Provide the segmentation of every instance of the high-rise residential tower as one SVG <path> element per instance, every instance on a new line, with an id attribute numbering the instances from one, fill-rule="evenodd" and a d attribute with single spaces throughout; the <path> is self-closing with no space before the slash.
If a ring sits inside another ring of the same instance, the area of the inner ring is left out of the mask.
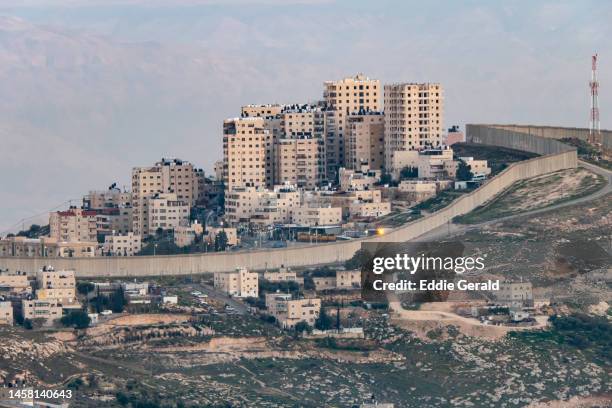
<path id="1" fill-rule="evenodd" d="M 384 86 L 385 132 L 385 169 L 390 172 L 392 167 L 394 151 L 420 150 L 429 147 L 436 147 L 442 143 L 443 125 L 443 90 L 441 85 L 437 83 L 398 83 Z"/>
<path id="2" fill-rule="evenodd" d="M 326 136 L 326 155 L 328 179 L 333 180 L 337 177 L 337 169 L 345 165 L 346 155 L 346 147 L 345 138 L 348 118 L 350 114 L 362 111 L 381 111 L 381 88 L 379 80 L 369 78 L 361 73 L 355 76 L 336 81 L 325 81 L 324 86 L 324 99 L 328 109 Z"/>
<path id="3" fill-rule="evenodd" d="M 265 128 L 264 117 L 243 117 L 239 118 L 225 119 L 223 126 L 223 175 L 226 193 L 238 187 L 266 187 L 266 145 L 270 132 Z"/>

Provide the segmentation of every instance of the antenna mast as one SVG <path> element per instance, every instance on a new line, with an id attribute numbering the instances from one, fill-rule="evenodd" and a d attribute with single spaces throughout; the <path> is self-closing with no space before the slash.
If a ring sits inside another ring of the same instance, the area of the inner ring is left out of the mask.
<path id="1" fill-rule="evenodd" d="M 589 127 L 589 138 L 591 143 L 595 143 L 599 140 L 600 132 L 599 106 L 598 99 L 598 93 L 599 83 L 597 77 L 597 61 L 598 55 L 596 54 L 592 56 L 592 76 L 591 80 L 589 84 L 591 93 L 591 105 Z"/>

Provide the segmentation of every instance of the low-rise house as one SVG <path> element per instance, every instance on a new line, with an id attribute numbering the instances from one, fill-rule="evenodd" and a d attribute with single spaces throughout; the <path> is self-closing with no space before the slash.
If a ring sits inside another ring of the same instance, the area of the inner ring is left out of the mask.
<path id="1" fill-rule="evenodd" d="M 313 280 L 315 286 L 315 290 L 319 291 L 324 290 L 337 290 L 342 289 L 346 290 L 359 289 L 361 288 L 361 272 L 357 270 L 338 270 L 335 276 L 327 277 L 314 277 Z"/>
<path id="2" fill-rule="evenodd" d="M 375 185 L 380 180 L 381 170 L 372 170 L 366 165 L 357 170 L 340 168 L 339 173 L 340 191 L 355 191 L 373 189 Z"/>
<path id="3" fill-rule="evenodd" d="M 298 225 L 307 226 L 314 226 L 337 225 L 342 224 L 342 208 L 338 207 L 330 207 L 316 206 L 304 206 L 296 208 L 293 215 L 293 222 Z"/>
<path id="4" fill-rule="evenodd" d="M 316 298 L 292 299 L 292 295 L 276 293 L 277 294 L 266 294 L 266 305 L 269 314 L 275 317 L 278 323 L 282 328 L 289 329 L 294 328 L 297 323 L 302 322 L 306 322 L 309 326 L 313 326 L 320 313 L 321 305 L 321 300 Z"/>
<path id="5" fill-rule="evenodd" d="M 225 232 L 227 239 L 227 244 L 230 246 L 234 246 L 239 243 L 238 236 L 236 228 L 216 227 L 207 227 L 206 232 L 208 241 L 214 244 L 216 236 L 222 231 Z"/>
<path id="6" fill-rule="evenodd" d="M 13 324 L 13 307 L 11 302 L 7 301 L 3 301 L 1 302 L 0 303 L 0 325 L 8 325 L 12 326 Z"/>
<path id="7" fill-rule="evenodd" d="M 242 267 L 243 268 L 238 268 L 234 271 L 229 273 L 217 272 L 214 273 L 214 287 L 231 296 L 242 297 L 258 297 L 259 286 L 258 285 L 258 273 L 254 272 L 249 272 L 246 268 Z"/>
<path id="8" fill-rule="evenodd" d="M 517 282 L 501 282 L 499 290 L 497 292 L 493 292 L 495 296 L 497 303 L 512 308 L 533 307 L 533 291 L 531 282 L 524 282 L 521 281 Z"/>
<path id="9" fill-rule="evenodd" d="M 198 237 L 202 237 L 204 233 L 204 229 L 202 225 L 196 222 L 188 226 L 182 226 L 180 225 L 174 229 L 174 243 L 179 247 L 185 247 L 193 244 Z"/>
<path id="10" fill-rule="evenodd" d="M 32 288 L 28 280 L 27 273 L 18 271 L 12 272 L 6 270 L 0 270 L 0 295 L 13 295 L 32 294 Z"/>
<path id="11" fill-rule="evenodd" d="M 263 278 L 271 282 L 287 282 L 291 281 L 303 285 L 304 279 L 297 276 L 296 272 L 288 268 L 282 267 L 277 271 L 267 271 L 263 273 Z"/>
<path id="12" fill-rule="evenodd" d="M 162 304 L 177 304 L 178 302 L 178 296 L 173 296 L 165 295 L 167 296 L 162 296 L 161 301 L 162 299 Z"/>
<path id="13" fill-rule="evenodd" d="M 337 277 L 334 276 L 330 277 L 314 277 L 313 280 L 315 286 L 315 290 L 317 291 L 328 290 L 332 290 L 336 289 L 336 278 Z"/>
<path id="14" fill-rule="evenodd" d="M 32 300 L 22 300 L 22 310 L 23 318 L 31 320 L 36 319 L 44 319 L 46 325 L 52 324 L 54 320 L 60 319 L 62 316 L 62 307 L 57 299 L 50 298 L 45 300 L 34 299 Z"/>

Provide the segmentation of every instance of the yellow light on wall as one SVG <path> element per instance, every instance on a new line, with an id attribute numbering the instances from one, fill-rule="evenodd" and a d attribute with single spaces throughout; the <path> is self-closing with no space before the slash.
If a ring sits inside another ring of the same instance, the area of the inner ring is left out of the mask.
<path id="1" fill-rule="evenodd" d="M 385 231 L 384 228 L 377 228 L 376 233 L 378 235 L 384 235 Z"/>

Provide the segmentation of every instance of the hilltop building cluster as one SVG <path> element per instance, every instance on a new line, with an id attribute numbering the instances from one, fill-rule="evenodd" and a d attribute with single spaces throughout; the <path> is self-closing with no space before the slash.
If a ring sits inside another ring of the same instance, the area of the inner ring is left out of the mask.
<path id="1" fill-rule="evenodd" d="M 163 158 L 151 166 L 133 167 L 130 188 L 118 188 L 115 183 L 106 190 L 88 192 L 80 205 L 49 213 L 49 230 L 35 236 L 10 236 L 0 240 L 0 256 L 31 257 L 73 257 L 155 255 L 160 246 L 172 241 L 174 253 L 226 250 L 232 247 L 262 245 L 263 239 L 321 242 L 352 238 L 357 234 L 369 234 L 368 224 L 390 214 L 394 209 L 394 199 L 405 208 L 434 196 L 444 189 L 461 186 L 453 184 L 462 162 L 471 169 L 473 180 L 482 181 L 491 173 L 486 160 L 455 156 L 450 145 L 464 141 L 463 133 L 456 127 L 443 131 L 444 98 L 442 85 L 435 83 L 399 83 L 382 85 L 381 81 L 360 75 L 323 83 L 322 99 L 311 103 L 244 105 L 238 116 L 222 121 L 223 160 L 214 164 L 214 176 L 205 176 L 204 171 L 185 160 Z"/>

